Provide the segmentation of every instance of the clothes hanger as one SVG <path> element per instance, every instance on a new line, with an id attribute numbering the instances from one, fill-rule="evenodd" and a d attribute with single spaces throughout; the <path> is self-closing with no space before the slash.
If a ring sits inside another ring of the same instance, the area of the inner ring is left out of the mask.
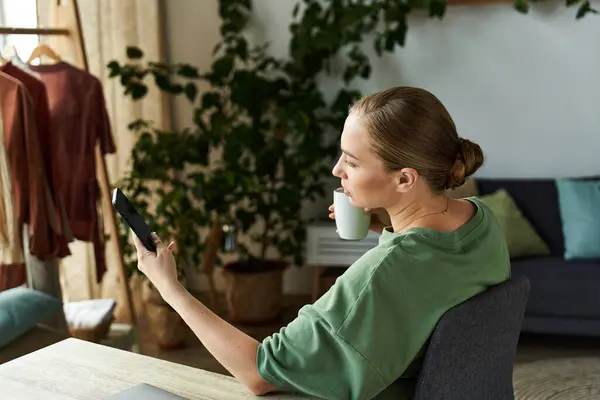
<path id="1" fill-rule="evenodd" d="M 61 62 L 62 60 L 58 54 L 47 45 L 42 43 L 35 48 L 32 52 L 31 56 L 29 58 L 26 62 L 27 64 L 31 64 L 31 62 L 37 58 L 41 58 L 42 56 L 46 56 L 56 62 Z"/>
<path id="2" fill-rule="evenodd" d="M 19 59 L 15 46 L 11 44 L 6 44 L 8 45 L 5 45 L 2 51 L 2 55 L 0 55 L 1 61 L 6 64 L 6 63 L 10 62 L 15 58 Z"/>
<path id="3" fill-rule="evenodd" d="M 39 74 L 33 71 L 30 65 L 24 62 L 20 57 L 17 51 L 15 46 L 11 44 L 7 44 L 4 48 L 2 52 L 2 58 L 7 61 L 4 63 L 10 63 L 15 66 L 37 78 L 39 78 Z"/>

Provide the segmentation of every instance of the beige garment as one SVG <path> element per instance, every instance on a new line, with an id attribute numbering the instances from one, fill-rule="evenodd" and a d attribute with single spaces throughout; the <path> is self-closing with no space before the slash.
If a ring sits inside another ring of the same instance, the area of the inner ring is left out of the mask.
<path id="1" fill-rule="evenodd" d="M 150 61 L 165 61 L 164 51 L 162 43 L 164 33 L 162 27 L 164 15 L 162 8 L 163 0 L 79 0 L 78 2 L 90 72 L 100 80 L 104 89 L 105 100 L 112 126 L 117 153 L 106 157 L 108 172 L 111 183 L 118 181 L 128 169 L 129 155 L 137 137 L 126 128 L 129 123 L 138 119 L 152 120 L 158 129 L 171 129 L 167 97 L 151 85 L 148 95 L 141 101 L 133 102 L 124 96 L 122 88 L 118 80 L 108 78 L 107 64 L 113 59 L 126 62 L 126 46 L 136 46 L 144 51 L 146 59 Z M 76 241 L 70 244 L 72 255 L 61 261 L 61 280 L 63 284 L 63 293 L 67 302 L 102 297 L 117 299 L 120 308 L 120 287 L 117 283 L 116 256 L 113 242 L 106 242 L 106 254 L 107 272 L 101 286 L 96 283 L 93 246 L 84 242 Z M 38 13 L 40 26 L 50 26 L 50 1 L 38 1 Z M 66 62 L 75 62 L 73 55 L 60 54 Z"/>
<path id="2" fill-rule="evenodd" d="M 2 121 L 0 118 L 0 265 L 9 265 L 22 264 L 24 261 L 23 247 L 20 238 L 16 231 L 18 224 L 16 217 L 10 172 L 10 168 L 8 160 L 8 155 L 5 147 L 4 130 Z"/>
<path id="3" fill-rule="evenodd" d="M 0 114 L 0 248 L 4 248 L 9 246 L 9 228 L 9 220 L 8 216 L 12 214 L 7 214 L 7 208 L 11 202 L 10 189 L 8 185 L 10 183 L 9 168 L 6 150 L 4 143 L 3 127 Z"/>

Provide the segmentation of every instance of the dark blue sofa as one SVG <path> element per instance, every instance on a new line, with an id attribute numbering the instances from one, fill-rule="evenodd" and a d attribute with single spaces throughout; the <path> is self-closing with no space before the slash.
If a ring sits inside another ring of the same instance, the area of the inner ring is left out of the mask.
<path id="1" fill-rule="evenodd" d="M 530 279 L 531 287 L 522 330 L 528 332 L 591 336 L 600 336 L 600 260 L 565 260 L 563 234 L 556 187 L 554 179 L 488 179 L 478 178 L 476 180 L 480 196 L 490 194 L 501 188 L 505 189 L 512 196 L 524 215 L 531 223 L 550 248 L 551 252 L 549 256 L 514 259 L 511 262 L 513 276 L 525 276 Z"/>

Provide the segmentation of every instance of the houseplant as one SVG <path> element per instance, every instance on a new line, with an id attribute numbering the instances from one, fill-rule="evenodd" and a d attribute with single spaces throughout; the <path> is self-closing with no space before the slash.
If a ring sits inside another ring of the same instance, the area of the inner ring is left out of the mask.
<path id="1" fill-rule="evenodd" d="M 180 249 L 175 253 L 180 280 L 185 283 L 186 279 L 185 274 L 189 267 L 198 265 L 203 243 L 199 229 L 206 220 L 201 208 L 194 204 L 191 192 L 190 180 L 186 173 L 187 160 L 192 160 L 200 164 L 206 163 L 207 155 L 196 143 L 192 132 L 186 131 L 176 133 L 160 131 L 152 128 L 150 123 L 143 121 L 137 121 L 129 125 L 130 130 L 139 137 L 131 152 L 130 169 L 123 179 L 116 184 L 125 193 L 142 216 L 160 236 L 166 240 L 176 240 Z M 183 345 L 188 329 L 179 315 L 167 305 L 148 280 L 143 280 L 142 293 L 147 320 L 159 346 L 163 348 L 174 348 Z M 119 218 L 120 239 L 124 253 L 129 278 L 137 272 L 137 260 L 134 247 L 129 238 L 129 227 Z"/>
<path id="2" fill-rule="evenodd" d="M 226 295 L 232 319 L 259 321 L 276 315 L 280 304 L 281 272 L 289 258 L 297 265 L 302 265 L 305 221 L 300 218 L 301 201 L 323 196 L 323 178 L 329 175 L 332 158 L 337 150 L 337 142 L 327 141 L 328 131 L 341 129 L 349 104 L 361 94 L 349 89 L 357 79 L 369 79 L 372 67 L 362 45 L 371 37 L 377 54 L 391 52 L 405 43 L 408 26 L 407 17 L 411 12 L 424 10 L 432 17 L 443 19 L 446 8 L 446 0 L 415 0 L 331 1 L 309 0 L 297 1 L 291 26 L 290 57 L 284 60 L 269 56 L 266 46 L 251 46 L 243 34 L 251 9 L 251 0 L 220 0 L 221 36 L 210 71 L 201 75 L 194 67 L 183 64 L 168 65 L 152 62 L 140 63 L 143 55 L 139 49 L 128 48 L 129 64 L 110 63 L 111 75 L 119 78 L 128 96 L 137 99 L 145 95 L 149 78 L 161 89 L 174 95 L 184 95 L 195 105 L 194 130 L 177 133 L 155 134 L 141 135 L 132 155 L 134 162 L 148 161 L 158 153 L 156 166 L 171 162 L 165 153 L 176 150 L 181 157 L 175 164 L 175 181 L 165 186 L 178 188 L 180 195 L 171 195 L 170 189 L 159 193 L 159 199 L 174 196 L 186 206 L 173 209 L 170 218 L 156 224 L 160 235 L 179 236 L 179 242 L 189 243 L 190 255 L 180 255 L 186 262 L 197 265 L 201 244 L 196 229 L 216 223 L 225 226 L 226 243 L 237 243 L 232 249 L 238 259 L 226 264 L 224 270 L 227 280 Z M 341 67 L 339 90 L 329 105 L 316 83 L 319 76 L 339 69 Z M 594 12 L 587 0 L 568 0 L 566 4 L 578 6 L 577 19 Z M 149 169 L 144 177 L 138 175 L 138 183 L 145 179 L 164 180 L 160 174 Z M 196 84 L 199 79 L 211 86 L 197 101 L 198 90 Z M 517 0 L 513 6 L 522 13 L 529 10 L 528 0 Z M 186 145 L 176 149 L 169 147 L 179 134 Z M 185 211 L 193 204 L 199 215 L 186 216 Z M 138 193 L 132 188 L 132 196 L 148 196 L 148 191 Z M 164 206 L 151 216 L 159 221 Z M 194 226 L 178 227 L 179 218 Z M 186 183 L 181 187 L 177 180 L 183 175 Z M 160 232 L 175 228 L 177 232 Z"/>
<path id="3" fill-rule="evenodd" d="M 143 98 L 151 79 L 161 89 L 175 96 L 184 95 L 195 104 L 194 129 L 176 134 L 155 132 L 140 135 L 132 154 L 133 167 L 125 188 L 133 181 L 131 195 L 135 198 L 149 196 L 145 181 L 158 180 L 165 189 L 159 196 L 163 208 L 145 217 L 156 220 L 157 232 L 162 235 L 160 229 L 175 230 L 165 233 L 186 243 L 197 246 L 201 242 L 188 234 L 195 231 L 191 226 L 182 232 L 177 222 L 183 218 L 198 228 L 215 223 L 224 225 L 226 242 L 234 234 L 236 246 L 230 249 L 236 258 L 224 266 L 226 281 L 225 292 L 231 319 L 238 322 L 259 322 L 274 318 L 279 314 L 282 302 L 282 273 L 291 262 L 302 266 L 306 225 L 300 215 L 303 202 L 324 195 L 324 178 L 329 176 L 332 158 L 337 151 L 337 143 L 328 140 L 324 133 L 331 122 L 331 117 L 321 113 L 326 104 L 315 82 L 295 79 L 291 65 L 268 55 L 266 46 L 251 46 L 242 33 L 250 12 L 249 1 L 221 1 L 222 39 L 215 49 L 215 57 L 210 70 L 201 76 L 192 66 L 182 64 L 170 65 L 152 62 L 141 63 L 143 52 L 133 47 L 127 50 L 129 61 L 123 65 L 114 60 L 108 65 L 112 78 L 119 78 L 126 95 L 134 99 Z M 179 138 L 182 133 L 188 142 L 179 152 L 176 163 L 169 158 L 173 148 L 166 149 L 163 143 Z M 188 207 L 193 203 L 199 211 L 193 216 L 182 216 L 183 208 L 173 207 L 172 218 L 162 218 L 167 206 L 182 205 L 184 200 Z M 196 103 L 196 83 L 199 78 L 211 86 Z M 208 163 L 204 157 L 194 159 L 189 153 L 197 148 L 213 159 Z M 160 166 L 175 165 L 173 177 L 164 175 Z M 137 122 L 135 127 L 147 129 L 147 123 Z M 149 200 L 139 202 L 142 208 L 148 207 Z M 180 195 L 170 196 L 175 187 Z M 192 259 L 190 255 L 179 255 L 185 260 Z M 140 163 L 145 165 L 139 173 Z"/>

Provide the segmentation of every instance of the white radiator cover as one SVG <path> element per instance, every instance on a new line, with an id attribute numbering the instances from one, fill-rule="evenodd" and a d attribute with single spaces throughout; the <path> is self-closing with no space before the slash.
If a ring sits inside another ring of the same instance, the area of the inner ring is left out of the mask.
<path id="1" fill-rule="evenodd" d="M 340 239 L 336 231 L 335 222 L 328 223 L 324 222 L 309 225 L 307 229 L 307 254 L 306 256 L 307 264 L 313 266 L 333 266 L 346 267 L 352 264 L 366 252 L 371 249 L 377 246 L 379 238 L 377 233 L 370 231 L 366 238 L 360 241 L 352 241 Z"/>

